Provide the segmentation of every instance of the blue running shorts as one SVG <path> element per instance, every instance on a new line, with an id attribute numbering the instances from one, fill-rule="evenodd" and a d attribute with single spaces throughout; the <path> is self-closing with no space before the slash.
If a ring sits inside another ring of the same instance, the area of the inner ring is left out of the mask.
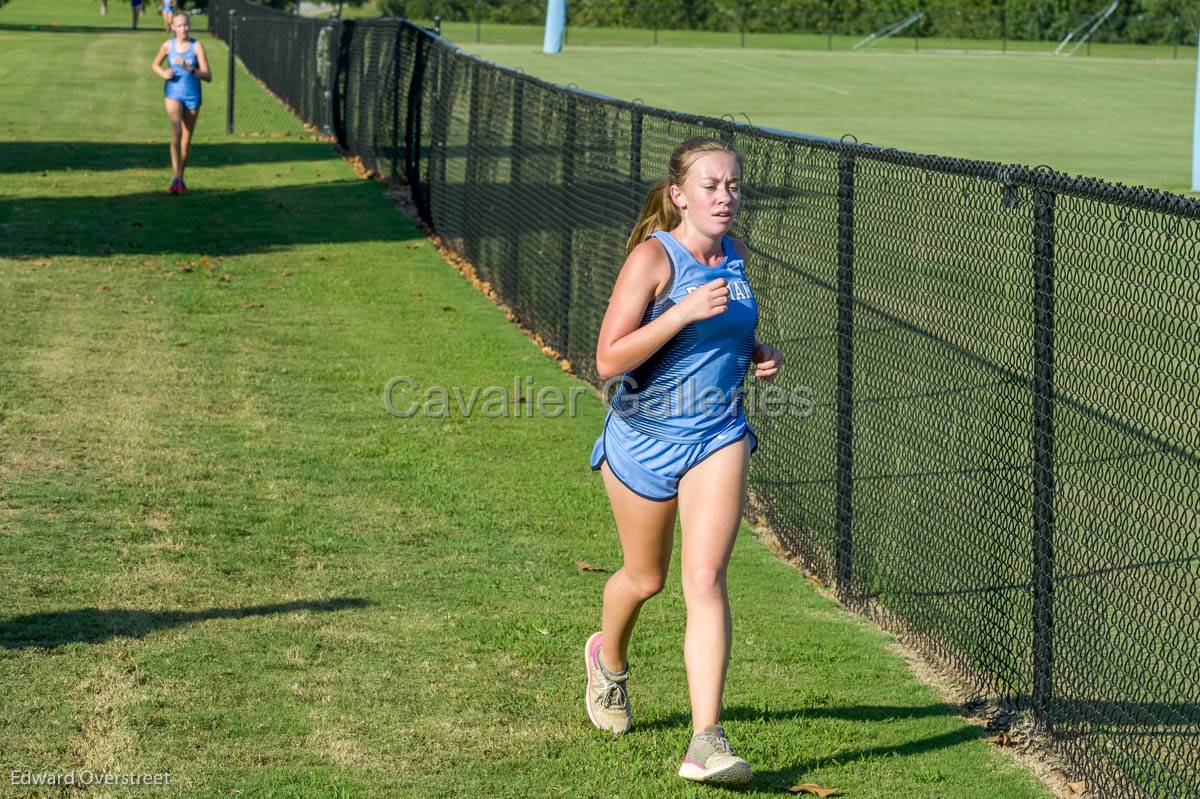
<path id="1" fill-rule="evenodd" d="M 647 435 L 631 427 L 616 413 L 610 411 L 605 421 L 604 429 L 595 443 L 591 455 L 590 464 L 591 470 L 599 470 L 603 461 L 608 459 L 610 470 L 623 484 L 642 497 L 657 501 L 669 500 L 678 494 L 679 479 L 691 468 L 718 450 L 750 435 L 751 454 L 757 449 L 757 437 L 742 415 L 704 442 L 692 444 L 661 440 Z"/>

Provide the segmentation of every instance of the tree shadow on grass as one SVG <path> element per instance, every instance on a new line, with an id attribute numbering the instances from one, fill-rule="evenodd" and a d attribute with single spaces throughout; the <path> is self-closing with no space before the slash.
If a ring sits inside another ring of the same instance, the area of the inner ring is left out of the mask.
<path id="1" fill-rule="evenodd" d="M 374 602 L 359 598 L 342 597 L 326 600 L 304 600 L 246 607 L 220 607 L 197 611 L 147 611 L 124 608 L 107 609 L 87 608 L 21 615 L 0 622 L 0 648 L 11 649 L 55 648 L 72 643 L 101 643 L 117 636 L 141 638 L 152 632 L 210 619 L 236 619 L 301 611 L 324 612 L 370 607 Z"/>
<path id="2" fill-rule="evenodd" d="M 772 770 L 755 770 L 753 783 L 743 792 L 752 793 L 762 793 L 778 795 L 794 784 L 808 782 L 808 777 L 814 770 L 842 766 L 865 759 L 918 755 L 933 751 L 956 746 L 980 739 L 985 734 L 982 727 L 965 724 L 959 728 L 945 733 L 925 737 L 890 746 L 880 746 L 843 750 L 831 755 L 798 762 L 784 768 Z"/>
<path id="3" fill-rule="evenodd" d="M 118 33 L 140 35 L 151 33 L 166 37 L 167 33 L 160 24 L 156 29 L 152 25 L 160 19 L 155 15 L 144 20 L 137 30 L 132 29 L 130 24 L 120 27 L 116 25 L 106 26 L 96 26 L 73 24 L 54 24 L 53 20 L 24 23 L 0 22 L 0 31 L 32 32 L 39 33 L 74 33 L 107 34 Z M 122 6 L 117 2 L 118 13 L 123 13 L 126 19 L 131 21 L 129 4 Z M 148 19 L 151 26 L 147 26 Z"/>
<path id="4" fill-rule="evenodd" d="M 978 740 L 986 734 L 982 727 L 964 723 L 958 729 L 893 745 L 841 750 L 834 754 L 801 761 L 781 769 L 769 770 L 755 770 L 752 784 L 738 792 L 778 795 L 792 785 L 809 781 L 807 777 L 814 770 L 840 766 L 865 758 L 917 755 Z M 883 722 L 908 719 L 919 719 L 939 716 L 958 717 L 952 705 L 936 703 L 918 706 L 862 705 L 803 708 L 775 711 L 768 711 L 748 706 L 732 706 L 722 710 L 722 721 L 785 721 L 819 719 L 837 719 L 866 722 Z M 678 713 L 636 725 L 639 730 L 684 728 L 690 732 L 691 716 L 686 713 Z"/>
<path id="5" fill-rule="evenodd" d="M 66 170 L 113 171 L 140 168 L 162 170 L 162 175 L 169 177 L 170 165 L 168 142 L 169 131 L 164 111 L 162 119 L 161 143 L 149 143 L 51 140 L 45 141 L 0 141 L 0 173 L 10 174 Z M 334 151 L 329 144 L 317 141 L 283 140 L 274 139 L 267 141 L 227 141 L 219 143 L 195 142 L 190 146 L 189 167 L 212 167 L 258 163 L 330 160 Z"/>
<path id="6" fill-rule="evenodd" d="M 411 222 L 382 200 L 379 183 L 358 180 L 229 190 L 195 188 L 180 197 L 157 191 L 115 196 L 48 196 L 0 197 L 0 257 L 93 256 L 151 256 L 169 254 L 238 255 L 314 244 L 409 240 L 423 236 Z"/>

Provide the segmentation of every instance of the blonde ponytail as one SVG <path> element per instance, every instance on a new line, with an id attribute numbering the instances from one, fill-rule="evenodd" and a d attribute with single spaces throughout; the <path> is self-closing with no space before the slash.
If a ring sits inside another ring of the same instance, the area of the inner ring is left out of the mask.
<path id="1" fill-rule="evenodd" d="M 662 179 L 650 191 L 639 217 L 627 242 L 627 254 L 654 232 L 662 230 L 670 230 L 678 226 L 682 220 L 679 210 L 671 200 L 669 190 L 670 183 L 668 179 Z"/>
<path id="2" fill-rule="evenodd" d="M 682 217 L 678 208 L 671 199 L 669 189 L 671 185 L 682 186 L 693 163 L 700 155 L 710 152 L 724 152 L 735 159 L 740 171 L 743 166 L 742 156 L 732 146 L 720 140 L 707 137 L 692 137 L 679 144 L 672 153 L 668 163 L 668 177 L 656 183 L 649 193 L 642 210 L 634 225 L 627 243 L 627 255 L 655 231 L 670 231 L 681 223 Z"/>

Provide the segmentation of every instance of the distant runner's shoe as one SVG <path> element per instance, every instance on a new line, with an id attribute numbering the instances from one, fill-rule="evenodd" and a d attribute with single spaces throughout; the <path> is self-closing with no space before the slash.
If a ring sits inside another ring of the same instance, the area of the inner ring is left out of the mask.
<path id="1" fill-rule="evenodd" d="M 184 193 L 189 190 L 186 184 L 182 178 L 179 178 L 178 182 L 179 184 L 179 193 Z"/>
<path id="2" fill-rule="evenodd" d="M 177 178 L 173 178 L 173 179 L 168 190 L 170 194 L 176 194 L 180 193 L 180 180 Z"/>
<path id="3" fill-rule="evenodd" d="M 679 771 L 679 776 L 700 783 L 735 786 L 750 784 L 752 777 L 752 769 L 747 761 L 736 755 L 719 724 L 714 724 L 693 736 Z"/>
<path id="4" fill-rule="evenodd" d="M 599 660 L 599 652 L 601 645 L 601 632 L 596 632 L 587 641 L 584 652 L 587 677 L 585 703 L 591 722 L 598 728 L 617 734 L 627 733 L 631 725 L 632 712 L 626 689 L 628 669 L 619 675 L 604 671 Z"/>

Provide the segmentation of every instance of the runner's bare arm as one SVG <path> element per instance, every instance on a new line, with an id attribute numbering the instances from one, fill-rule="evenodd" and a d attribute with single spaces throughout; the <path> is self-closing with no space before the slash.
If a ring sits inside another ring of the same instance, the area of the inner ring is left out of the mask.
<path id="1" fill-rule="evenodd" d="M 151 69 L 157 74 L 164 79 L 170 79 L 172 75 L 171 69 L 164 69 L 161 65 L 166 56 L 170 46 L 170 42 L 168 41 L 163 43 L 154 59 L 151 61 Z"/>
<path id="2" fill-rule="evenodd" d="M 633 249 L 618 275 L 600 331 L 597 345 L 596 368 L 603 381 L 635 368 L 659 349 L 687 324 L 723 312 L 728 305 L 728 288 L 723 278 L 718 278 L 697 288 L 646 326 L 641 326 L 643 315 L 648 305 L 671 281 L 671 267 L 666 252 L 657 240 L 647 240 Z"/>
<path id="3" fill-rule="evenodd" d="M 207 59 L 206 53 L 201 43 L 197 41 L 195 45 L 197 60 L 197 69 L 195 73 L 196 77 L 207 82 L 212 82 L 212 76 Z"/>

